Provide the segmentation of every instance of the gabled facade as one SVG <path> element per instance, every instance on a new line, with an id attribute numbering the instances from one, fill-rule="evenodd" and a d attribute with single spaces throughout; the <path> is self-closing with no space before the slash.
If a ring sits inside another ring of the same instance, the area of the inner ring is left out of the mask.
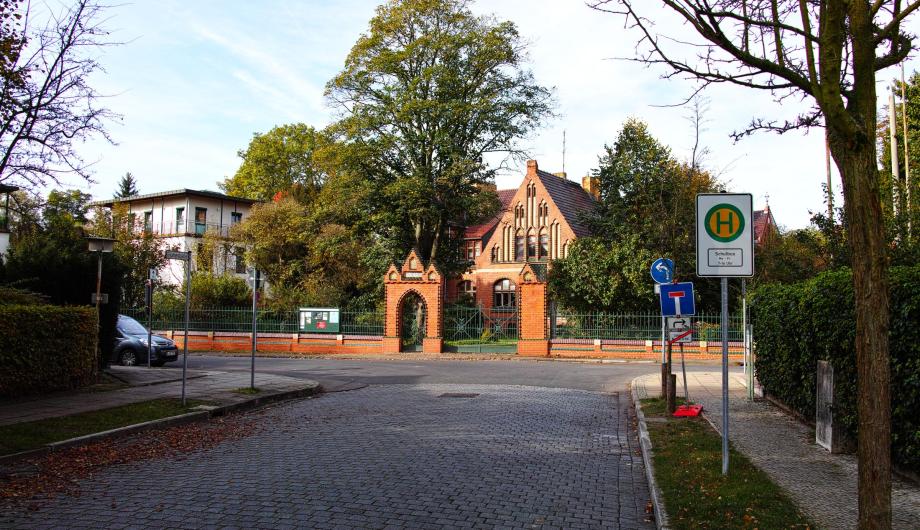
<path id="1" fill-rule="evenodd" d="M 579 220 L 579 215 L 595 208 L 597 180 L 586 176 L 581 185 L 567 179 L 564 173 L 554 174 L 540 170 L 535 160 L 530 160 L 522 183 L 517 189 L 496 191 L 502 203 L 502 211 L 487 223 L 466 227 L 463 252 L 471 264 L 469 271 L 448 284 L 448 300 L 471 303 L 495 309 L 516 307 L 518 298 L 517 280 L 525 264 L 530 264 L 532 269 L 543 276 L 553 260 L 567 256 L 570 247 L 576 238 L 589 235 L 589 231 Z"/>
<path id="2" fill-rule="evenodd" d="M 765 243 L 778 232 L 777 226 L 768 203 L 763 210 L 755 210 L 752 215 L 753 219 L 754 235 L 755 245 L 761 245 Z"/>
<path id="3" fill-rule="evenodd" d="M 203 237 L 207 233 L 214 233 L 224 238 L 229 238 L 229 228 L 248 217 L 255 200 L 225 195 L 217 192 L 187 189 L 170 191 L 99 201 L 90 204 L 111 208 L 116 204 L 124 204 L 134 219 L 135 228 L 139 234 L 146 232 L 163 239 L 167 249 L 193 252 L 193 265 Z M 231 247 L 231 252 L 214 256 L 211 272 L 217 274 L 233 274 L 242 278 L 246 277 L 246 268 L 242 256 L 242 249 Z M 168 284 L 179 285 L 184 281 L 184 270 L 181 261 L 171 261 L 159 273 L 161 280 Z"/>

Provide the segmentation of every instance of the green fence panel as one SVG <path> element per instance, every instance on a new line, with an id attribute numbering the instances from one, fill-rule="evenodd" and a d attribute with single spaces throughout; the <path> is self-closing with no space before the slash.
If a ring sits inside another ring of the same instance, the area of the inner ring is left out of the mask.
<path id="1" fill-rule="evenodd" d="M 560 310 L 555 315 L 550 317 L 550 328 L 554 338 L 563 339 L 651 340 L 661 340 L 661 316 L 657 313 L 635 314 L 618 314 L 598 312 L 594 313 L 582 313 Z M 700 314 L 689 318 L 693 321 L 693 340 L 708 341 L 719 341 L 721 336 L 721 314 Z M 729 316 L 729 341 L 743 341 L 742 316 L 741 313 Z"/>

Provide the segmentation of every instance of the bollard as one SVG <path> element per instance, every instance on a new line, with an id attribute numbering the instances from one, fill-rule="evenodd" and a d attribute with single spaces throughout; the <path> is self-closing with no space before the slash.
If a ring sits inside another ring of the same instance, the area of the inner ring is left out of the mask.
<path id="1" fill-rule="evenodd" d="M 669 382 L 667 396 L 667 408 L 669 415 L 673 415 L 676 409 L 676 374 L 669 374 Z"/>

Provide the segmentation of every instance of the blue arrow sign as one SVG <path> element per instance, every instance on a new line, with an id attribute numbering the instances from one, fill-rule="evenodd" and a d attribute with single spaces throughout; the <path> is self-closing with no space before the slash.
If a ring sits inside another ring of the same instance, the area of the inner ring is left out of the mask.
<path id="1" fill-rule="evenodd" d="M 652 279 L 658 284 L 670 283 L 673 281 L 674 273 L 674 264 L 671 259 L 663 258 L 659 258 L 653 262 L 650 270 Z"/>
<path id="2" fill-rule="evenodd" d="M 693 282 L 682 282 L 684 283 L 666 284 L 660 285 L 660 301 L 662 316 L 667 317 L 695 315 L 695 306 L 693 288 Z"/>

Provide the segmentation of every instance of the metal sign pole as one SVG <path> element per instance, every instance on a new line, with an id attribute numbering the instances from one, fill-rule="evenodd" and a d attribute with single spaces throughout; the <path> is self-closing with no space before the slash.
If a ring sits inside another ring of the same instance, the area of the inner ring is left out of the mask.
<path id="1" fill-rule="evenodd" d="M 152 365 L 152 293 L 153 288 L 152 285 L 152 280 L 148 279 L 148 283 L 146 287 L 147 293 L 147 314 L 148 318 L 147 335 L 147 366 L 149 369 Z"/>
<path id="2" fill-rule="evenodd" d="M 253 278 L 252 315 L 252 340 L 251 363 L 251 381 L 250 388 L 254 390 L 255 388 L 254 380 L 255 366 L 255 357 L 257 346 L 257 295 L 260 277 L 260 273 L 258 269 L 254 269 Z"/>
<path id="3" fill-rule="evenodd" d="M 727 476 L 729 464 L 729 415 L 728 401 L 729 397 L 728 388 L 728 277 L 721 277 L 721 322 L 722 368 L 722 474 Z"/>
<path id="4" fill-rule="evenodd" d="M 188 338 L 190 314 L 191 269 L 190 251 L 185 259 L 186 277 L 186 290 L 185 311 L 184 334 L 184 350 L 183 357 L 182 380 L 182 402 L 183 408 L 186 404 L 186 388 L 187 368 L 188 346 Z"/>
<path id="5" fill-rule="evenodd" d="M 744 373 L 747 374 L 748 366 L 748 358 L 746 344 L 746 326 L 747 322 L 746 303 L 746 279 L 742 277 L 742 331 L 743 355 L 742 360 Z"/>

